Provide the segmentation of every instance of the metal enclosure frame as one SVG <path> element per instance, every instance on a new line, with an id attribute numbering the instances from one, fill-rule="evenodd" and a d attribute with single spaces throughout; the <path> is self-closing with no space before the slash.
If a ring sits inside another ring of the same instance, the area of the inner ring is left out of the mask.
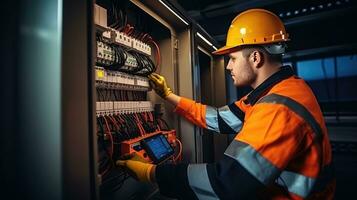
<path id="1" fill-rule="evenodd" d="M 195 101 L 201 101 L 200 90 L 201 86 L 199 81 L 201 78 L 199 77 L 200 73 L 199 68 L 204 67 L 199 64 L 198 52 L 201 51 L 211 58 L 211 64 L 210 66 L 211 70 L 210 78 L 213 92 L 212 93 L 213 101 L 212 99 L 213 104 L 210 106 L 219 107 L 223 106 L 227 104 L 226 91 L 226 81 L 221 81 L 226 79 L 225 74 L 225 69 L 223 56 L 216 56 L 211 53 L 215 50 L 213 46 L 217 46 L 217 43 L 209 36 L 207 32 L 198 25 L 195 25 L 192 29 L 191 33 L 193 36 L 192 46 L 193 58 L 194 58 L 193 63 L 194 68 L 193 73 L 195 78 L 194 82 L 195 94 Z M 218 160 L 222 157 L 225 150 L 228 145 L 227 141 L 227 135 L 221 134 L 214 134 L 213 136 L 214 160 Z M 197 162 L 203 162 L 203 155 L 202 148 L 203 150 L 202 134 L 202 130 L 196 126 L 196 132 L 199 134 L 196 134 L 196 150 Z M 209 44 L 196 34 L 199 33 L 207 40 L 213 44 L 211 45 Z"/>
<path id="2" fill-rule="evenodd" d="M 62 47 L 62 140 L 62 155 L 63 199 L 97 199 L 98 195 L 96 180 L 96 156 L 95 117 L 95 92 L 93 68 L 93 44 L 94 38 L 93 25 L 93 9 L 94 1 L 65 1 L 63 3 L 63 24 Z"/>

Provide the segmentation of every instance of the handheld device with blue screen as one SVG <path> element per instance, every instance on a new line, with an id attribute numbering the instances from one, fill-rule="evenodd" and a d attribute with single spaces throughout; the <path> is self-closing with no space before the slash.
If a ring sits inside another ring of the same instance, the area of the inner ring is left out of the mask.
<path id="1" fill-rule="evenodd" d="M 171 146 L 165 136 L 161 134 L 159 134 L 145 139 L 141 141 L 141 144 L 147 153 L 151 160 L 153 160 L 155 164 L 162 162 L 162 161 L 171 156 L 174 152 L 173 148 Z"/>

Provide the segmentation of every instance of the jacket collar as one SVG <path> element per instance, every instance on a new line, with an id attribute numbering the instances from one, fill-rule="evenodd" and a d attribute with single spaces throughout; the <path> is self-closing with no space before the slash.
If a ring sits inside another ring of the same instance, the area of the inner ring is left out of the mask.
<path id="1" fill-rule="evenodd" d="M 266 91 L 281 81 L 290 77 L 294 75 L 293 68 L 292 70 L 291 66 L 282 66 L 279 71 L 273 74 L 256 88 L 252 91 L 250 93 L 245 101 L 245 103 L 247 103 L 253 106 Z"/>

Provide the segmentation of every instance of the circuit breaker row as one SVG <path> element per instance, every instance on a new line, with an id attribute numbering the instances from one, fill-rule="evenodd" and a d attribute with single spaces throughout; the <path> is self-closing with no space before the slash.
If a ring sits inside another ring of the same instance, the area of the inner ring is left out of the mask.
<path id="1" fill-rule="evenodd" d="M 110 45 L 103 42 L 97 41 L 97 61 L 106 65 L 111 65 L 115 63 L 119 62 L 119 57 L 115 50 L 113 45 Z M 126 67 L 133 68 L 137 68 L 138 66 L 137 60 L 136 59 L 133 55 L 128 52 L 126 52 L 126 55 L 124 64 Z"/>
<path id="2" fill-rule="evenodd" d="M 106 70 L 104 68 L 100 67 L 96 67 L 95 70 L 95 79 L 99 85 L 99 83 L 106 83 L 108 87 L 113 88 L 123 89 L 142 90 L 148 90 L 149 88 L 149 82 L 148 78 L 139 76 L 131 75 L 124 73 L 116 71 Z M 119 87 L 121 86 L 127 86 L 125 87 Z M 111 84 L 111 86 L 110 86 L 107 84 Z"/>
<path id="3" fill-rule="evenodd" d="M 147 55 L 151 55 L 151 47 L 147 44 L 141 41 L 127 35 L 114 29 L 108 28 L 108 31 L 103 32 L 103 37 L 107 38 L 107 39 L 112 41 L 114 43 L 125 46 L 126 47 L 132 48 L 138 51 Z"/>
<path id="4" fill-rule="evenodd" d="M 125 113 L 144 112 L 150 112 L 154 110 L 151 102 L 149 101 L 113 101 L 115 102 L 110 101 L 106 101 L 104 102 L 96 102 L 96 108 L 97 114 L 104 114 L 121 113 Z"/>

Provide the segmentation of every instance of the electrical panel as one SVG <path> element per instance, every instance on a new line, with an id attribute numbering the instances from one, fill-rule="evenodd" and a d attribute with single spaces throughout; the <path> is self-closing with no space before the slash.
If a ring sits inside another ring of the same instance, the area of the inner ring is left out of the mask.
<path id="1" fill-rule="evenodd" d="M 163 38 L 156 30 L 150 31 L 150 24 L 145 25 L 146 29 L 133 25 L 146 17 L 142 11 L 129 12 L 127 6 L 119 5 L 117 1 L 100 1 L 95 6 L 94 20 L 96 37 L 95 46 L 95 64 L 94 68 L 96 93 L 96 117 L 98 157 L 97 163 L 100 197 L 116 196 L 115 194 L 134 186 L 125 183 L 132 181 L 129 174 L 123 169 L 115 165 L 115 161 L 119 160 L 123 155 L 135 153 L 149 162 L 157 164 L 181 162 L 182 145 L 177 136 L 177 131 L 164 120 L 163 108 L 159 101 L 149 97 L 150 85 L 147 76 L 158 70 L 162 60 L 159 43 L 153 35 Z M 137 182 L 137 188 L 141 183 Z M 150 23 L 150 19 L 145 21 Z"/>

